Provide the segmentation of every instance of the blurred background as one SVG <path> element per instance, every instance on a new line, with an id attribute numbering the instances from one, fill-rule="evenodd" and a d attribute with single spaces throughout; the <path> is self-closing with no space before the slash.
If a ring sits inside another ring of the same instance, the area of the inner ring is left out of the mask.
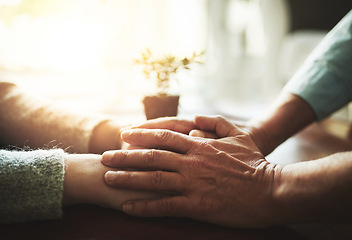
<path id="1" fill-rule="evenodd" d="M 80 111 L 127 115 L 143 111 L 141 102 L 142 96 L 154 92 L 153 83 L 144 78 L 140 68 L 133 64 L 134 59 L 139 57 L 141 52 L 148 48 L 156 55 L 173 54 L 180 57 L 191 56 L 194 51 L 199 52 L 205 50 L 204 64 L 191 66 L 191 71 L 181 71 L 177 76 L 178 81 L 171 84 L 171 92 L 181 94 L 180 112 L 184 115 L 197 113 L 210 114 L 220 114 L 250 118 L 264 111 L 313 49 L 333 26 L 352 8 L 352 2 L 348 0 L 127 0 L 0 0 L 0 78 L 14 81 L 36 94 L 51 98 L 59 104 Z M 349 119 L 347 107 L 335 116 L 345 120 Z"/>

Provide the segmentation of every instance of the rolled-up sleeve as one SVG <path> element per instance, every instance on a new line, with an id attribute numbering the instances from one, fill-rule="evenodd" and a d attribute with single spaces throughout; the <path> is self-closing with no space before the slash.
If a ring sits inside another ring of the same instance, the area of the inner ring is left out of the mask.
<path id="1" fill-rule="evenodd" d="M 288 83 L 283 90 L 292 93 L 301 97 L 311 106 L 315 113 L 318 121 L 325 118 L 345 105 L 352 100 L 352 9 L 327 35 L 309 57 L 299 70 Z"/>

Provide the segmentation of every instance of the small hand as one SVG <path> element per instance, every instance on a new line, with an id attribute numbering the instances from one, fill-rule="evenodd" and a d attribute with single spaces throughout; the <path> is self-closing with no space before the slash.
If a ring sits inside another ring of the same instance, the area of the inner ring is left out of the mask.
<path id="1" fill-rule="evenodd" d="M 224 119 L 220 117 L 198 117 L 195 123 L 200 131 L 215 132 L 219 139 L 209 139 L 189 136 L 184 134 L 168 130 L 134 129 L 122 132 L 122 139 L 130 144 L 155 149 L 128 151 L 111 151 L 104 153 L 102 160 L 105 165 L 126 169 L 140 169 L 149 171 L 109 171 L 105 176 L 105 180 L 109 185 L 120 188 L 157 191 L 163 193 L 170 193 L 174 195 L 152 200 L 127 201 L 122 209 L 129 214 L 139 216 L 173 216 L 188 217 L 226 226 L 239 227 L 256 227 L 268 225 L 275 223 L 276 217 L 274 198 L 272 193 L 275 182 L 278 178 L 276 174 L 280 170 L 278 166 L 267 162 L 254 143 L 249 134 Z M 194 123 L 185 125 L 175 125 L 170 128 L 186 133 L 195 128 Z"/>
<path id="2" fill-rule="evenodd" d="M 65 158 L 65 174 L 64 181 L 63 204 L 64 206 L 85 203 L 122 210 L 122 206 L 125 201 L 135 199 L 147 199 L 145 198 L 153 199 L 162 196 L 162 195 L 150 192 L 130 190 L 128 189 L 115 189 L 108 186 L 104 183 L 104 176 L 105 172 L 118 169 L 109 168 L 101 163 L 101 155 L 87 154 L 67 154 Z"/>

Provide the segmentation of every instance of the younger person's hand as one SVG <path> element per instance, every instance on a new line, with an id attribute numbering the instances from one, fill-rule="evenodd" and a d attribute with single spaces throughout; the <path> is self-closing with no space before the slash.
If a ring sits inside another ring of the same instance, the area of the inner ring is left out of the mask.
<path id="1" fill-rule="evenodd" d="M 112 188 L 105 184 L 104 179 L 104 174 L 108 171 L 115 170 L 117 169 L 109 168 L 101 163 L 101 155 L 87 154 L 67 154 L 65 161 L 64 193 L 63 198 L 63 206 L 85 203 L 122 210 L 122 204 L 128 200 L 147 199 L 153 199 L 162 195 L 151 192 Z"/>

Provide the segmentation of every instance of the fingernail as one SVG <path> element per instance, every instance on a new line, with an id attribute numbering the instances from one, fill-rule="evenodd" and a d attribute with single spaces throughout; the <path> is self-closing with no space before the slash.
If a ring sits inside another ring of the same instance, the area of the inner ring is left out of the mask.
<path id="1" fill-rule="evenodd" d="M 104 178 L 105 176 L 105 181 L 108 183 L 112 183 L 114 178 L 115 178 L 116 174 L 116 172 L 114 171 L 108 171 L 107 173 L 106 171 Z"/>
<path id="2" fill-rule="evenodd" d="M 132 211 L 133 207 L 133 204 L 131 203 L 125 203 L 123 206 L 123 211 L 127 213 L 131 211 Z"/>
<path id="3" fill-rule="evenodd" d="M 115 151 L 107 151 L 103 153 L 102 158 L 102 162 L 105 163 L 110 163 L 112 160 L 115 154 Z"/>

